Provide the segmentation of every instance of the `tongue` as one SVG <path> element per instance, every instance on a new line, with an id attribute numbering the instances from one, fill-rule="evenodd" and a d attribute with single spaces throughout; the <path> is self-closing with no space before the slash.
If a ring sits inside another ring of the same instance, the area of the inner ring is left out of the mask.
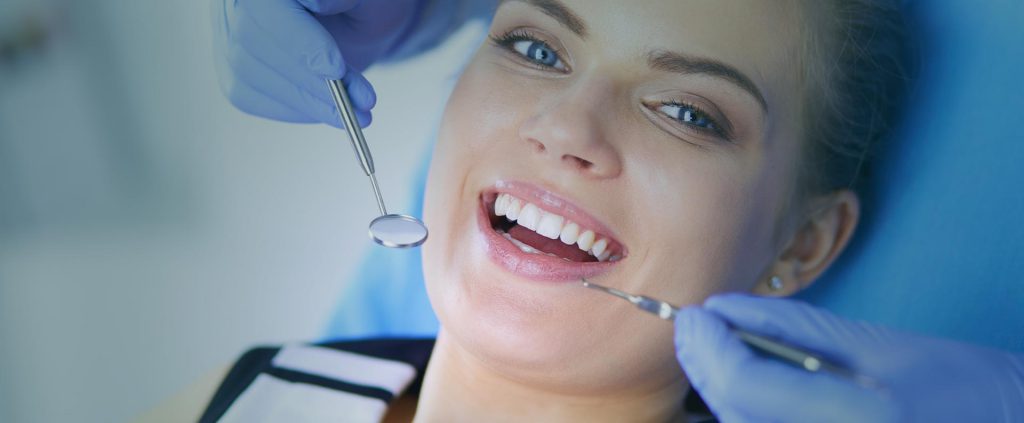
<path id="1" fill-rule="evenodd" d="M 576 244 L 568 245 L 562 242 L 558 239 L 550 239 L 539 234 L 529 229 L 517 224 L 508 230 L 509 235 L 518 240 L 540 251 L 553 254 L 559 257 L 566 258 L 574 262 L 585 262 L 596 261 L 596 258 L 578 248 Z"/>

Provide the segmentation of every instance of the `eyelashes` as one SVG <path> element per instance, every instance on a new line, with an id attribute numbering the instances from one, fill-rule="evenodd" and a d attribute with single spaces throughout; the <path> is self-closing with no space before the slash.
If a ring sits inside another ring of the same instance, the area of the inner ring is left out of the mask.
<path id="1" fill-rule="evenodd" d="M 491 39 L 494 43 L 519 56 L 532 65 L 541 69 L 547 69 L 568 72 L 563 60 L 563 53 L 554 47 L 524 29 L 516 29 L 500 35 L 490 35 Z"/>
<path id="2" fill-rule="evenodd" d="M 658 103 L 648 107 L 653 108 L 657 111 L 682 124 L 703 132 L 707 132 L 711 134 L 724 139 L 728 139 L 729 135 L 726 127 L 719 123 L 719 120 L 714 118 L 698 106 L 684 101 L 673 101 Z"/>
<path id="3" fill-rule="evenodd" d="M 490 40 L 496 45 L 515 55 L 519 60 L 536 69 L 564 73 L 570 73 L 563 59 L 564 53 L 527 29 L 518 28 L 498 35 L 489 34 Z M 646 107 L 665 116 L 679 126 L 685 127 L 685 129 L 725 140 L 730 140 L 728 123 L 725 118 L 717 119 L 697 105 L 685 101 L 675 100 L 660 102 L 653 102 Z"/>

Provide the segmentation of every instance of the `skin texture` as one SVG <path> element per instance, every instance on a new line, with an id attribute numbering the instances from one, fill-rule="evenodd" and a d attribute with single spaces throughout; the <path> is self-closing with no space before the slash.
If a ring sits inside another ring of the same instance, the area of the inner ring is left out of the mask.
<path id="1" fill-rule="evenodd" d="M 512 419 L 663 420 L 679 415 L 678 405 L 688 385 L 673 354 L 672 326 L 578 285 L 535 282 L 507 272 L 488 259 L 475 221 L 480 192 L 502 179 L 529 181 L 572 200 L 612 228 L 630 253 L 609 273 L 592 280 L 597 283 L 664 299 L 679 305 L 698 304 L 713 293 L 734 290 L 768 294 L 763 281 L 775 274 L 787 281 L 786 288 L 771 295 L 790 295 L 813 281 L 841 251 L 857 223 L 857 198 L 845 190 L 793 205 L 801 149 L 800 12 L 798 2 L 756 0 L 724 2 L 669 0 L 644 2 L 643 6 L 612 0 L 562 0 L 586 24 L 584 39 L 535 6 L 521 1 L 506 1 L 497 10 L 490 33 L 496 37 L 518 28 L 557 50 L 565 70 L 540 69 L 519 54 L 487 40 L 464 71 L 447 105 L 428 180 L 424 216 L 432 237 L 423 247 L 426 288 L 443 327 L 420 397 L 417 421 L 493 420 L 496 415 Z M 728 80 L 705 75 L 673 73 L 649 68 L 646 54 L 654 49 L 713 59 L 738 69 L 759 89 L 766 104 Z M 678 121 L 658 109 L 665 103 L 679 100 L 695 104 L 721 122 L 723 115 L 731 128 L 726 138 Z"/>

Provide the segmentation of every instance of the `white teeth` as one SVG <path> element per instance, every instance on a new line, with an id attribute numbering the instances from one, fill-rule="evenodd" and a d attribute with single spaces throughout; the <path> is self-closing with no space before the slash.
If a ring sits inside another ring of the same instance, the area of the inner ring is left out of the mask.
<path id="1" fill-rule="evenodd" d="M 494 209 L 495 215 L 499 216 L 503 216 L 505 215 L 509 205 L 509 194 L 502 194 L 497 197 L 495 202 Z"/>
<path id="2" fill-rule="evenodd" d="M 609 242 L 603 238 L 594 243 L 591 248 L 591 254 L 596 257 L 600 257 L 605 251 Z"/>
<path id="3" fill-rule="evenodd" d="M 507 233 L 502 233 L 503 237 L 504 237 L 510 241 L 515 245 L 522 251 L 533 254 L 539 254 L 557 258 L 559 256 L 549 253 L 543 252 L 517 240 L 512 237 Z M 562 258 L 563 260 L 572 261 L 566 258 Z"/>
<path id="4" fill-rule="evenodd" d="M 580 234 L 577 240 L 577 244 L 580 249 L 584 251 L 589 251 L 593 244 L 595 236 L 594 232 L 587 230 Z"/>
<path id="5" fill-rule="evenodd" d="M 537 233 L 542 235 L 550 239 L 555 239 L 559 238 L 562 228 L 564 220 L 562 216 L 544 212 L 541 217 L 537 227 Z"/>
<path id="6" fill-rule="evenodd" d="M 505 211 L 506 213 L 506 217 L 511 221 L 516 221 L 520 214 L 522 205 L 520 200 L 514 197 L 510 197 L 508 204 Z"/>
<path id="7" fill-rule="evenodd" d="M 579 226 L 574 222 L 569 221 L 562 229 L 560 235 L 560 240 L 567 245 L 571 245 L 576 243 L 579 233 Z"/>
<path id="8" fill-rule="evenodd" d="M 579 249 L 586 252 L 595 257 L 600 261 L 616 261 L 621 259 L 621 255 L 612 253 L 608 248 L 610 242 L 604 238 L 597 239 L 596 234 L 590 230 L 584 230 L 577 223 L 569 221 L 562 216 L 544 211 L 534 204 L 523 201 L 507 193 L 503 193 L 496 197 L 494 205 L 494 212 L 496 216 L 504 216 L 510 221 L 516 222 L 520 225 L 550 239 L 560 239 L 564 244 L 571 245 L 576 244 Z M 502 234 L 525 252 L 555 256 L 535 249 L 513 238 L 507 233 Z"/>
<path id="9" fill-rule="evenodd" d="M 528 203 L 523 206 L 518 218 L 517 223 L 533 231 L 536 231 L 540 216 L 540 211 L 536 206 L 531 203 Z"/>
<path id="10" fill-rule="evenodd" d="M 528 245 L 517 240 L 507 233 L 503 233 L 502 235 L 523 251 L 529 253 L 533 253 L 537 254 L 541 253 L 541 252 Z"/>

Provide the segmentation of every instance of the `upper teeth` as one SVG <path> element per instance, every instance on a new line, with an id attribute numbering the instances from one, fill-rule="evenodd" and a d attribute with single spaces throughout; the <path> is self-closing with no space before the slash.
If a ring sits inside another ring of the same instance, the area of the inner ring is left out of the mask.
<path id="1" fill-rule="evenodd" d="M 542 210 L 534 204 L 519 199 L 509 194 L 498 194 L 494 207 L 494 213 L 498 216 L 505 216 L 508 220 L 516 222 L 520 225 L 550 239 L 559 239 L 564 243 L 568 245 L 576 244 L 580 249 L 587 252 L 601 261 L 609 260 L 614 261 L 621 259 L 619 255 L 612 256 L 612 252 L 608 249 L 609 241 L 605 238 L 596 239 L 595 233 L 591 230 L 581 228 L 577 223 L 570 221 L 562 216 Z"/>

